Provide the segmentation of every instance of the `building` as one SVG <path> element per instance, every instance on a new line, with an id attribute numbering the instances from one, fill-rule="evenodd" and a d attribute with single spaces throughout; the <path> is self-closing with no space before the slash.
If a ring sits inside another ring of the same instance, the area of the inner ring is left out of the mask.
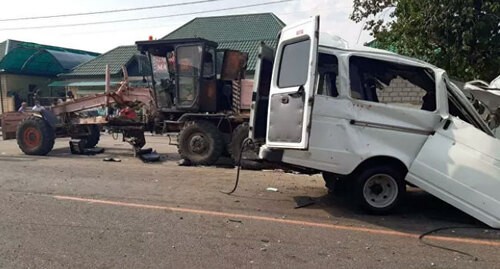
<path id="1" fill-rule="evenodd" d="M 86 51 L 66 48 L 13 40 L 7 40 L 0 43 L 0 113 L 13 111 L 19 106 L 21 102 L 25 101 L 32 105 L 35 97 L 39 98 L 42 103 L 50 103 L 49 97 L 60 94 L 64 96 L 64 93 L 53 93 L 48 86 L 52 81 L 56 79 L 58 74 L 70 72 L 76 66 L 94 58 L 99 54 Z"/>
<path id="2" fill-rule="evenodd" d="M 150 73 L 150 66 L 146 56 L 142 55 L 138 52 L 136 45 L 132 46 L 119 46 L 89 61 L 76 66 L 71 72 L 59 75 L 59 81 L 52 82 L 49 86 L 53 88 L 64 88 L 72 91 L 75 96 L 82 96 L 104 92 L 105 84 L 105 75 L 106 65 L 109 65 L 111 80 L 111 86 L 116 87 L 122 81 L 123 77 L 122 66 L 126 67 L 127 72 L 132 82 L 142 82 L 143 76 L 148 76 Z"/>
<path id="3" fill-rule="evenodd" d="M 277 16 L 272 13 L 262 13 L 260 14 L 247 14 L 226 16 L 204 17 L 195 18 L 164 37 L 161 39 L 169 39 L 190 38 L 197 37 L 207 39 L 218 43 L 218 48 L 237 50 L 249 53 L 249 60 L 247 68 L 247 77 L 252 78 L 254 74 L 260 43 L 264 42 L 269 46 L 276 48 L 278 35 L 285 25 Z"/>

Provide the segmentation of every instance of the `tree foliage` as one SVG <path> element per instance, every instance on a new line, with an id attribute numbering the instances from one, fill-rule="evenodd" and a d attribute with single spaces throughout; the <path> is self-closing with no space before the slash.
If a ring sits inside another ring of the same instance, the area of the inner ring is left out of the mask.
<path id="1" fill-rule="evenodd" d="M 357 22 L 365 21 L 364 29 L 369 30 L 376 40 L 376 46 L 385 49 L 391 49 L 401 54 L 418 58 L 429 62 L 447 70 L 450 75 L 463 80 L 480 79 L 490 81 L 500 74 L 500 1 L 496 0 L 354 0 L 354 8 L 351 19 Z"/>

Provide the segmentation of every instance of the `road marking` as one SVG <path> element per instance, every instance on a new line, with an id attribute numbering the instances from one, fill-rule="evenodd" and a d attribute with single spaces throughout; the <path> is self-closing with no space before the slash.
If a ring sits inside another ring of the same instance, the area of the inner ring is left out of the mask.
<path id="1" fill-rule="evenodd" d="M 136 208 L 160 210 L 166 210 L 176 212 L 204 215 L 228 218 L 244 219 L 277 223 L 284 224 L 322 228 L 366 233 L 380 235 L 384 235 L 418 239 L 420 234 L 417 234 L 380 229 L 369 228 L 321 223 L 287 219 L 250 215 L 213 211 L 186 208 L 162 206 L 145 204 L 132 203 L 115 201 L 66 196 L 55 195 L 51 197 L 56 199 L 97 204 Z M 496 241 L 476 239 L 429 235 L 425 238 L 434 240 L 470 244 L 476 245 L 500 247 L 500 241 Z"/>

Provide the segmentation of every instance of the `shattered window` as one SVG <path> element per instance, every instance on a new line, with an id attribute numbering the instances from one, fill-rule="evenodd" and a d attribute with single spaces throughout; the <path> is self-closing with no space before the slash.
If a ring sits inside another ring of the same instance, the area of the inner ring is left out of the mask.
<path id="1" fill-rule="evenodd" d="M 436 105 L 435 84 L 432 70 L 411 66 L 366 58 L 354 56 L 350 58 L 350 74 L 351 98 L 412 108 L 430 111 L 436 111 Z"/>
<path id="2" fill-rule="evenodd" d="M 318 87 L 318 94 L 321 95 L 336 97 L 338 96 L 338 82 L 337 78 L 338 74 L 338 65 L 337 56 L 321 53 L 320 52 L 318 60 L 318 70 L 319 76 Z"/>

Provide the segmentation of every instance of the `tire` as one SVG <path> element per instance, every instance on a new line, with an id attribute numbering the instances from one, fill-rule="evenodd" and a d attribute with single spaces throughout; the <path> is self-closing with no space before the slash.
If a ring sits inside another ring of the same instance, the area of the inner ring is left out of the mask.
<path id="1" fill-rule="evenodd" d="M 48 154 L 53 148 L 55 140 L 55 133 L 52 127 L 42 118 L 34 116 L 29 116 L 19 123 L 16 134 L 17 143 L 21 150 L 23 152 L 27 155 L 36 155 L 43 156 Z"/>
<path id="2" fill-rule="evenodd" d="M 384 165 L 382 166 L 370 167 L 357 174 L 356 185 L 354 189 L 355 193 L 355 198 L 363 209 L 370 213 L 381 215 L 391 213 L 398 205 L 405 195 L 406 189 L 406 184 L 404 180 L 405 172 L 388 165 Z"/>
<path id="3" fill-rule="evenodd" d="M 185 126 L 179 134 L 178 150 L 181 158 L 190 160 L 193 165 L 213 165 L 219 158 L 222 154 L 225 148 L 224 140 L 222 135 L 215 125 L 207 121 L 195 121 Z"/>
<path id="4" fill-rule="evenodd" d="M 90 135 L 85 138 L 86 140 L 85 148 L 94 148 L 98 143 L 100 139 L 100 129 L 98 125 L 90 125 L 88 128 L 89 134 Z"/>
<path id="5" fill-rule="evenodd" d="M 249 123 L 242 123 L 234 129 L 232 134 L 231 141 L 228 146 L 228 150 L 231 157 L 236 164 L 238 164 L 239 159 L 242 148 L 243 143 L 246 138 L 248 138 L 249 132 Z M 242 154 L 240 165 L 242 169 L 249 170 L 260 170 L 265 169 L 265 164 L 258 161 L 245 159 L 252 155 L 256 157 L 258 153 L 250 151 L 247 151 Z"/>

